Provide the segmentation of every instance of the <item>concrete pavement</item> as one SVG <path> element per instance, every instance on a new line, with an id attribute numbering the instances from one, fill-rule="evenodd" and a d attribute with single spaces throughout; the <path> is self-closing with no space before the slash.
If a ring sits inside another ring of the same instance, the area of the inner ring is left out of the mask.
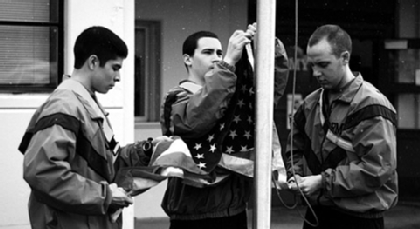
<path id="1" fill-rule="evenodd" d="M 406 202 L 400 202 L 392 209 L 385 213 L 384 219 L 385 223 L 385 229 L 420 229 L 420 203 Z M 300 206 L 292 210 L 290 210 L 284 207 L 276 207 L 271 210 L 271 229 L 301 229 L 303 224 L 303 219 L 306 209 L 304 206 Z M 252 225 L 252 222 L 249 224 Z M 249 227 L 250 229 L 253 227 Z"/>
<path id="2" fill-rule="evenodd" d="M 420 203 L 414 202 L 404 202 L 400 201 L 394 208 L 385 213 L 385 229 L 420 229 Z M 283 206 L 276 206 L 271 209 L 271 229 L 302 229 L 303 219 L 306 207 L 302 206 L 299 206 L 291 210 Z M 144 219 L 135 218 L 135 229 L 169 229 L 169 222 L 168 218 L 148 218 Z M 248 213 L 249 225 L 249 229 L 252 229 L 252 209 Z"/>

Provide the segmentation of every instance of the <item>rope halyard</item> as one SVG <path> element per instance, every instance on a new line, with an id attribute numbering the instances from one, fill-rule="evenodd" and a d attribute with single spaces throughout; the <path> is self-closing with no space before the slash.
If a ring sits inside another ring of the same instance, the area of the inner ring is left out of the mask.
<path id="1" fill-rule="evenodd" d="M 297 49 L 298 51 L 298 31 L 299 33 L 298 26 L 298 0 L 295 0 L 295 33 L 294 56 L 293 76 L 292 89 L 292 100 L 290 108 L 293 112 L 295 97 L 297 68 L 298 62 L 297 60 L 298 56 Z M 318 227 L 318 218 L 308 200 L 303 193 L 299 186 L 295 172 L 292 166 L 292 174 L 296 183 L 298 189 L 303 199 L 309 208 L 314 217 L 316 221 L 315 223 L 310 222 L 306 220 L 298 209 L 299 214 L 304 220 L 305 222 L 314 227 Z M 291 131 L 290 130 L 291 160 L 291 165 L 294 164 L 293 159 L 293 139 L 294 125 L 293 127 L 294 119 L 294 114 L 292 112 L 289 118 Z M 287 205 L 280 196 L 278 188 L 277 191 L 277 195 L 284 206 L 289 209 L 293 209 L 297 206 L 296 195 L 295 196 L 295 203 L 291 206 Z M 275 182 L 274 178 L 272 182 Z"/>

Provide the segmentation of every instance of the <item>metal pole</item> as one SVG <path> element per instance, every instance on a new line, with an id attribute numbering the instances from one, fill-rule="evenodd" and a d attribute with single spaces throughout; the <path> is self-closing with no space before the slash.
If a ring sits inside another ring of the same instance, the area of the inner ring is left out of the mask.
<path id="1" fill-rule="evenodd" d="M 257 0 L 257 24 L 256 47 L 256 148 L 255 185 L 256 197 L 255 201 L 254 218 L 253 224 L 255 229 L 269 229 L 271 222 L 270 217 L 271 211 L 271 154 L 273 115 L 274 66 L 275 42 L 276 6 L 276 0 Z"/>

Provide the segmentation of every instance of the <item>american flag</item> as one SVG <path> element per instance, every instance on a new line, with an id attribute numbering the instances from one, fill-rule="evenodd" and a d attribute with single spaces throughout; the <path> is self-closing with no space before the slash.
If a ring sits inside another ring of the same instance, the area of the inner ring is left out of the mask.
<path id="1" fill-rule="evenodd" d="M 250 64 L 246 50 L 244 49 L 241 60 L 237 63 L 235 72 L 237 76 L 236 91 L 234 95 L 231 99 L 228 107 L 223 116 L 209 133 L 199 138 L 189 139 L 183 139 L 186 146 L 184 148 L 177 137 L 174 141 L 157 144 L 150 162 L 149 166 L 137 166 L 125 169 L 120 171 L 117 180 L 118 184 L 127 190 L 146 190 L 156 185 L 167 177 L 179 177 L 184 178 L 185 182 L 195 186 L 210 185 L 217 182 L 223 178 L 220 173 L 215 174 L 215 170 L 222 158 L 223 154 L 230 155 L 236 157 L 243 158 L 248 162 L 238 166 L 248 166 L 250 164 L 248 159 L 254 155 L 255 109 L 255 94 L 253 70 Z M 180 92 L 175 92 L 174 96 Z M 248 170 L 253 170 L 253 166 Z M 234 157 L 226 157 L 229 159 Z"/>
<path id="2" fill-rule="evenodd" d="M 199 168 L 207 172 L 212 172 L 220 161 L 223 153 L 230 155 L 249 155 L 250 151 L 254 150 L 255 114 L 255 91 L 253 70 L 248 58 L 248 53 L 244 49 L 241 60 L 236 65 L 236 70 L 235 72 L 237 76 L 236 91 L 229 104 L 224 116 L 207 135 L 205 135 L 200 138 L 191 140 L 186 142 L 195 162 Z"/>
<path id="3" fill-rule="evenodd" d="M 231 98 L 228 107 L 223 116 L 209 133 L 198 138 L 181 139 L 177 137 L 172 141 L 160 143 L 155 147 L 154 152 L 149 165 L 145 167 L 134 169 L 126 177 L 122 176 L 121 182 L 125 181 L 125 186 L 130 186 L 130 189 L 143 190 L 149 189 L 168 177 L 179 177 L 183 179 L 185 183 L 198 187 L 215 184 L 222 180 L 226 174 L 220 174 L 220 170 L 216 172 L 215 168 L 220 167 L 251 177 L 253 177 L 255 153 L 255 101 L 256 97 L 255 92 L 255 82 L 253 68 L 250 63 L 253 61 L 252 51 L 249 50 L 243 51 L 242 58 L 236 65 L 236 72 L 237 78 L 235 95 Z M 277 134 L 277 131 L 274 124 L 273 129 L 272 171 L 277 171 L 277 183 L 285 183 L 285 173 L 283 161 L 281 155 L 281 148 Z M 174 100 L 178 93 L 185 93 L 185 91 L 172 91 Z"/>

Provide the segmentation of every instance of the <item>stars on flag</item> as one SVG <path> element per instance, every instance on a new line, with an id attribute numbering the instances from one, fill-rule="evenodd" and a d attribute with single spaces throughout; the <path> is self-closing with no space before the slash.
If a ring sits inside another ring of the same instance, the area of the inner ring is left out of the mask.
<path id="1" fill-rule="evenodd" d="M 236 132 L 236 130 L 231 130 L 229 136 L 232 137 L 233 140 L 237 135 Z"/>
<path id="2" fill-rule="evenodd" d="M 239 115 L 236 115 L 234 118 L 233 122 L 238 123 L 241 121 L 242 121 Z"/>
<path id="3" fill-rule="evenodd" d="M 196 143 L 194 147 L 194 149 L 198 151 L 199 150 L 201 149 L 201 143 Z"/>
<path id="4" fill-rule="evenodd" d="M 216 148 L 215 144 L 211 144 L 213 145 L 210 145 L 210 150 L 209 151 L 213 153 L 215 152 Z"/>
<path id="5" fill-rule="evenodd" d="M 251 136 L 251 135 L 250 131 L 245 131 L 244 138 L 245 136 L 248 140 Z"/>
<path id="6" fill-rule="evenodd" d="M 247 90 L 246 85 L 242 85 L 242 89 L 241 89 L 244 94 L 245 94 L 245 93 Z"/>
<path id="7" fill-rule="evenodd" d="M 249 92 L 250 97 L 251 96 L 255 94 L 254 90 L 253 92 L 253 87 L 250 87 Z"/>
<path id="8" fill-rule="evenodd" d="M 237 105 L 240 109 L 241 109 L 244 104 L 243 99 L 239 99 Z"/>
<path id="9" fill-rule="evenodd" d="M 233 147 L 234 146 L 228 146 L 225 152 L 229 154 L 233 153 L 234 152 Z"/>
<path id="10" fill-rule="evenodd" d="M 195 142 L 191 142 L 189 147 L 193 148 L 191 152 L 194 157 L 195 162 L 198 167 L 203 170 L 210 170 L 218 163 L 222 152 L 227 154 L 234 155 L 238 152 L 243 151 L 248 151 L 254 147 L 253 131 L 255 130 L 255 95 L 254 82 L 252 76 L 252 69 L 250 76 L 245 72 L 250 70 L 244 68 L 243 83 L 236 92 L 235 101 L 232 100 L 230 104 L 234 106 L 228 109 L 226 115 L 220 119 L 213 129 L 207 134 L 194 140 Z M 220 139 L 221 135 L 225 138 Z"/>
<path id="11" fill-rule="evenodd" d="M 214 139 L 214 135 L 209 135 L 208 138 L 208 142 L 210 142 Z"/>
<path id="12" fill-rule="evenodd" d="M 248 116 L 248 121 L 247 119 L 248 123 L 252 124 L 253 122 L 252 117 L 250 116 Z"/>
<path id="13" fill-rule="evenodd" d="M 206 163 L 201 162 L 196 165 L 201 169 L 207 168 L 206 167 Z"/>

